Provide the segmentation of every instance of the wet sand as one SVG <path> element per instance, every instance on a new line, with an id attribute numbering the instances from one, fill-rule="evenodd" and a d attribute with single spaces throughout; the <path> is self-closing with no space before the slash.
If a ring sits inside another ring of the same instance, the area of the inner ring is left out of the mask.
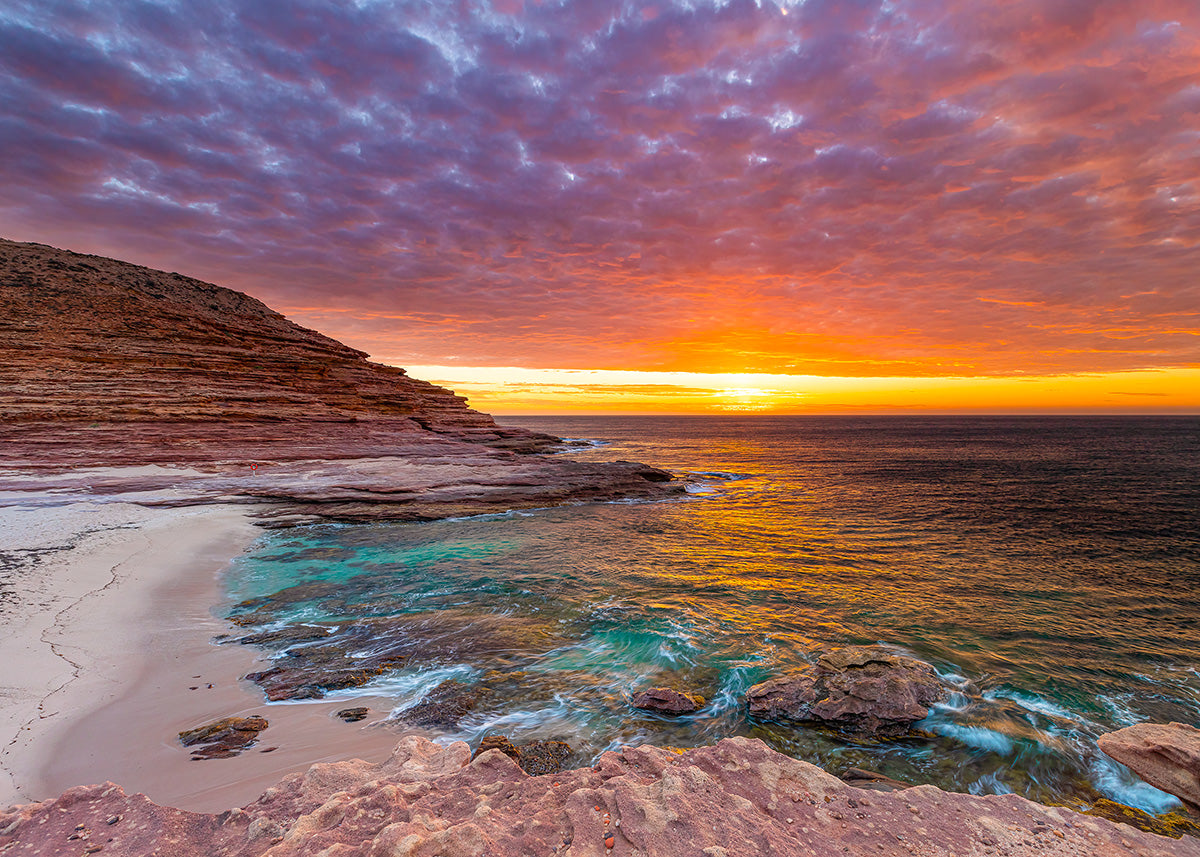
<path id="1" fill-rule="evenodd" d="M 392 728 L 372 725 L 388 712 L 385 699 L 266 705 L 258 688 L 237 679 L 252 668 L 256 652 L 237 645 L 215 646 L 211 638 L 233 628 L 212 612 L 221 599 L 220 576 L 230 560 L 249 547 L 261 532 L 249 523 L 244 507 L 208 506 L 183 509 L 148 509 L 128 504 L 84 502 L 67 506 L 0 508 L 0 528 L 7 533 L 2 548 L 28 563 L 12 574 L 0 652 L 0 720 L 5 746 L 0 753 L 0 805 L 52 798 L 71 786 L 111 781 L 167 805 L 198 811 L 216 811 L 247 803 L 287 773 L 304 770 L 314 762 L 356 757 L 381 762 L 400 737 Z M 255 746 L 237 758 L 194 761 L 177 740 L 178 732 L 225 716 L 261 714 L 271 722 Z M 349 725 L 332 715 L 347 705 L 367 705 L 373 709 L 368 720 Z"/>

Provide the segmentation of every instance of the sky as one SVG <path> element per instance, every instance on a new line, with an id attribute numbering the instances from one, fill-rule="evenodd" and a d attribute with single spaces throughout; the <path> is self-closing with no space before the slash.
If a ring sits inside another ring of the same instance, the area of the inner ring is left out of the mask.
<path id="1" fill-rule="evenodd" d="M 201 278 L 249 293 L 301 323 L 469 396 L 473 405 L 495 413 L 622 412 L 1200 412 L 1200 4 L 1193 0 L 750 0 L 666 2 L 207 0 L 203 2 L 6 0 L 0 6 L 0 235 L 120 258 Z"/>

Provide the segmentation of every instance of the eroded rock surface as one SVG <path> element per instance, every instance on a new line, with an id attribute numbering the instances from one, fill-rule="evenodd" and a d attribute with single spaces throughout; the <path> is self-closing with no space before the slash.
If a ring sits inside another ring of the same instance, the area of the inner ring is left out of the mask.
<path id="1" fill-rule="evenodd" d="M 6 854 L 46 857 L 85 852 L 93 843 L 102 845 L 104 857 L 143 857 L 154 854 L 176 857 L 275 857 L 376 855 L 513 857 L 532 854 L 571 857 L 733 857 L 743 855 L 846 857 L 913 854 L 935 857 L 995 854 L 1031 857 L 1195 857 L 1194 840 L 1175 841 L 1057 807 L 1044 807 L 1013 795 L 976 797 L 920 786 L 889 794 L 858 790 L 813 766 L 776 753 L 755 739 L 735 738 L 680 754 L 648 746 L 605 753 L 595 767 L 531 778 L 507 755 L 495 749 L 473 759 L 464 742 L 443 748 L 415 735 L 401 740 L 392 758 L 380 765 L 354 761 L 314 765 L 307 773 L 290 775 L 246 807 L 211 816 L 161 807 L 110 784 L 73 789 L 54 800 L 12 808 L 0 815 L 0 849 Z"/>
<path id="2" fill-rule="evenodd" d="M 1131 769 L 1149 784 L 1180 798 L 1193 813 L 1200 814 L 1200 728 L 1174 722 L 1169 724 L 1140 723 L 1100 737 L 1098 743 L 1103 752 Z"/>
<path id="3" fill-rule="evenodd" d="M 635 708 L 673 715 L 685 714 L 695 712 L 704 706 L 705 700 L 703 696 L 697 694 L 681 692 L 667 687 L 656 687 L 639 692 L 632 697 L 631 704 Z"/>
<path id="4" fill-rule="evenodd" d="M 852 646 L 833 650 L 820 656 L 816 664 L 804 670 L 766 681 L 752 687 L 746 694 L 750 714 L 758 718 L 802 723 L 816 722 L 859 735 L 880 736 L 904 731 L 914 722 L 927 716 L 931 705 L 943 695 L 944 689 L 929 664 L 879 646 Z"/>

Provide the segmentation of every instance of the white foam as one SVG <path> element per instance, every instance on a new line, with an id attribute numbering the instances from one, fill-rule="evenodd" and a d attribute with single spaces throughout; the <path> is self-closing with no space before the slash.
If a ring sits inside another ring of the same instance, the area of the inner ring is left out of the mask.
<path id="1" fill-rule="evenodd" d="M 386 674 L 371 683 L 357 687 L 331 691 L 326 694 L 325 699 L 348 699 L 366 696 L 384 696 L 393 698 L 396 702 L 391 712 L 393 716 L 420 702 L 428 693 L 444 681 L 450 680 L 471 681 L 479 674 L 479 670 L 469 665 L 461 664 L 445 667 L 416 671 L 402 671 Z"/>
<path id="2" fill-rule="evenodd" d="M 1017 691 L 1005 690 L 997 690 L 985 696 L 1010 700 L 1025 709 L 1048 717 L 1075 722 L 1079 722 L 1082 718 L 1059 705 L 1040 696 L 1023 694 Z"/>
<path id="3" fill-rule="evenodd" d="M 974 795 L 1001 794 L 1009 794 L 1013 792 L 998 778 L 998 773 L 994 772 L 983 776 L 971 783 L 968 787 L 968 792 Z"/>
<path id="4" fill-rule="evenodd" d="M 1093 782 L 1101 793 L 1115 801 L 1156 815 L 1169 811 L 1180 806 L 1181 802 L 1173 796 L 1139 780 L 1128 768 L 1106 757 L 1098 756 L 1092 760 L 1091 769 Z"/>
<path id="5" fill-rule="evenodd" d="M 1005 756 L 1012 755 L 1015 750 L 1014 742 L 1007 736 L 995 730 L 984 727 L 972 726 L 964 726 L 952 723 L 932 723 L 929 728 L 936 733 L 957 740 L 969 746 L 997 753 Z"/>

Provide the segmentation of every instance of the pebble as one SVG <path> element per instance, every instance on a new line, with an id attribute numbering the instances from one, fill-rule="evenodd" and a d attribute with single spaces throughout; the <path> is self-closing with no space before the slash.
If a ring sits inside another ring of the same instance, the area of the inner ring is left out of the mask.
<path id="1" fill-rule="evenodd" d="M 604 843 L 606 849 L 610 850 L 614 847 L 615 843 L 615 837 L 612 835 L 610 835 L 605 838 Z"/>
<path id="2" fill-rule="evenodd" d="M 110 817 L 105 821 L 109 825 L 114 825 L 122 820 L 122 815 L 115 815 Z"/>

